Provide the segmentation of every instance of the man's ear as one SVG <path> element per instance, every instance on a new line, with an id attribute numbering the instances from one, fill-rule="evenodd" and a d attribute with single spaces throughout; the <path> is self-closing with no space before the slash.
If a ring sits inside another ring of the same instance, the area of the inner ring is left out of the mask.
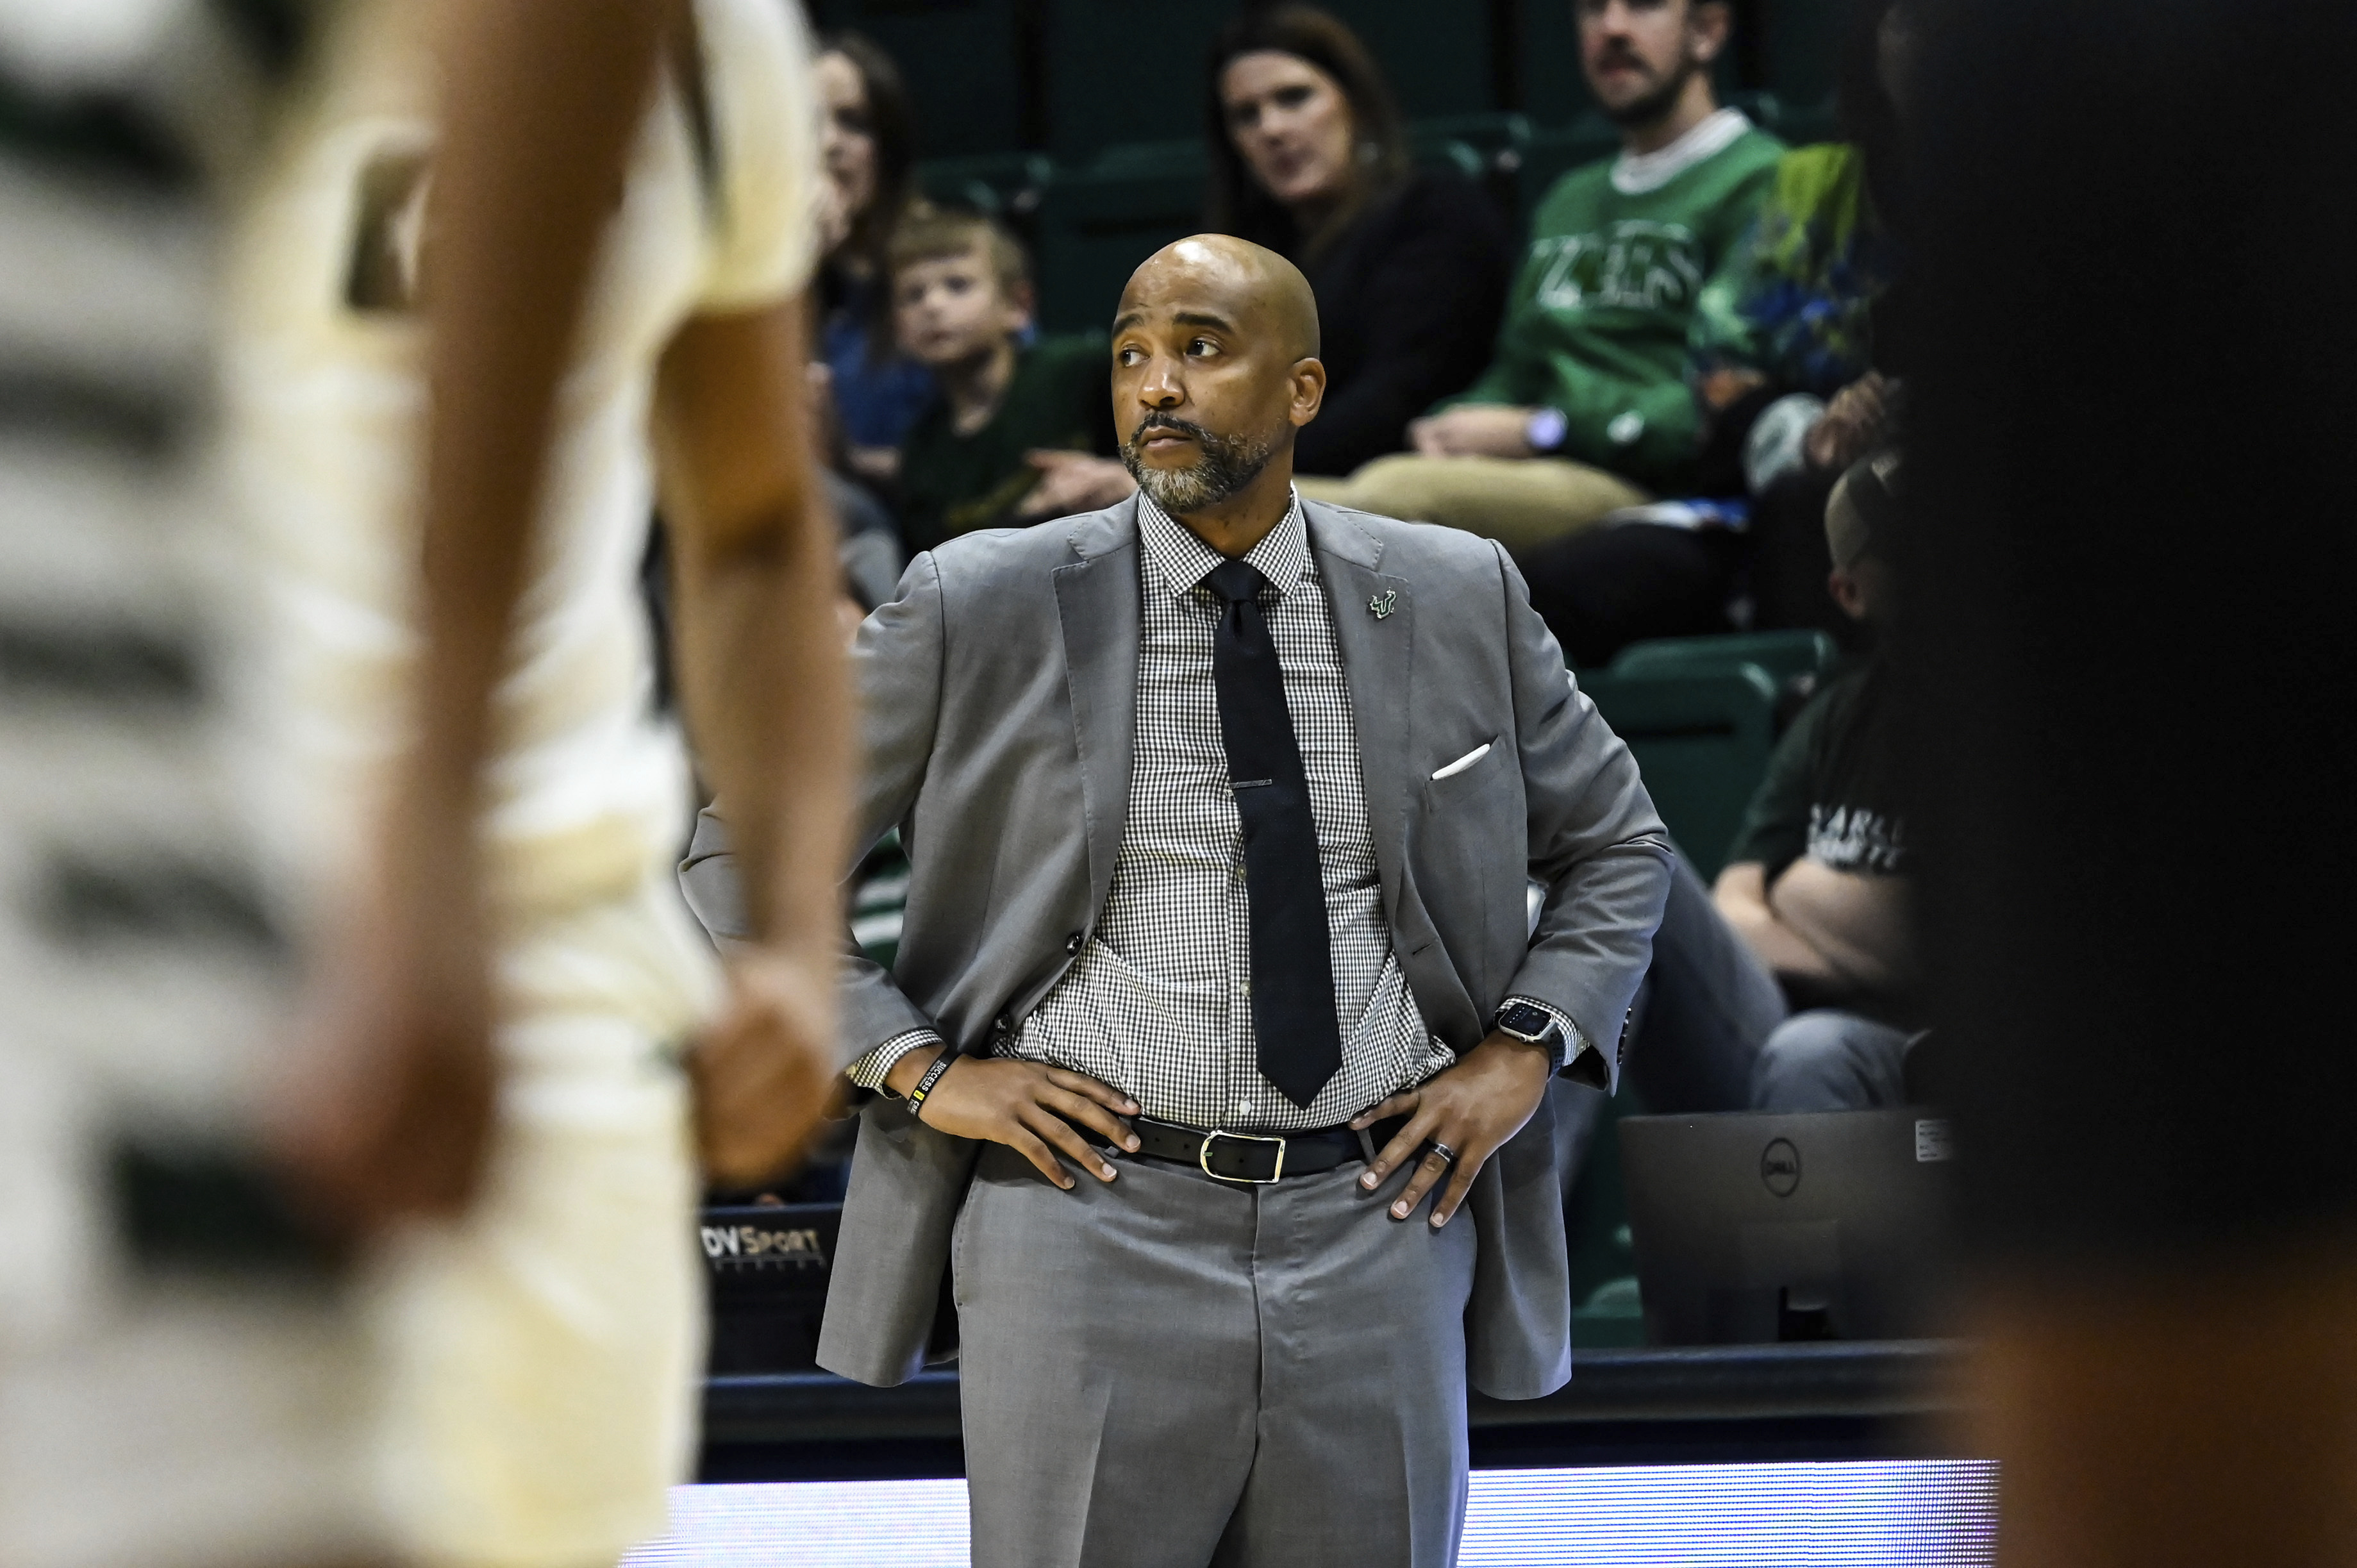
<path id="1" fill-rule="evenodd" d="M 1687 24 L 1694 58 L 1706 64 L 1714 61 L 1728 42 L 1733 26 L 1732 5 L 1726 0 L 1694 0 L 1689 8 Z"/>
<path id="2" fill-rule="evenodd" d="M 1288 372 L 1292 394 L 1289 413 L 1290 422 L 1297 427 L 1305 426 L 1315 420 L 1321 407 L 1323 396 L 1327 387 L 1327 371 L 1321 361 L 1313 356 L 1296 360 Z"/>
<path id="3" fill-rule="evenodd" d="M 1837 566 L 1828 575 L 1827 585 L 1830 595 L 1846 615 L 1854 619 L 1865 619 L 1866 610 L 1863 592 L 1856 577 Z"/>

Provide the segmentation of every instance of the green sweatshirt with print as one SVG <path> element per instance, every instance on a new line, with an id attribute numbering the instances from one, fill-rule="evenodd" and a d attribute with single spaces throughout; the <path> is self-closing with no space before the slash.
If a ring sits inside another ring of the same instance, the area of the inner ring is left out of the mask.
<path id="1" fill-rule="evenodd" d="M 1754 127 L 1654 188 L 1629 194 L 1613 185 L 1613 159 L 1575 169 L 1557 181 L 1534 213 L 1529 249 L 1513 290 L 1492 363 L 1469 390 L 1443 404 L 1479 403 L 1555 407 L 1566 416 L 1567 432 L 1559 455 L 1609 470 L 1659 491 L 1674 491 L 1686 478 L 1697 450 L 1700 419 L 1684 376 L 1690 321 L 1703 286 L 1732 257 L 1773 180 L 1783 144 Z"/>

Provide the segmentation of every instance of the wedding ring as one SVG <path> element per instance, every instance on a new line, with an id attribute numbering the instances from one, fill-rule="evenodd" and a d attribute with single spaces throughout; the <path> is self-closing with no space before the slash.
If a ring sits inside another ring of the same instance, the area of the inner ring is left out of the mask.
<path id="1" fill-rule="evenodd" d="M 1442 1143 L 1435 1141 L 1430 1144 L 1430 1152 L 1443 1159 L 1445 1163 L 1452 1165 L 1457 1162 L 1458 1156 L 1458 1152 Z"/>

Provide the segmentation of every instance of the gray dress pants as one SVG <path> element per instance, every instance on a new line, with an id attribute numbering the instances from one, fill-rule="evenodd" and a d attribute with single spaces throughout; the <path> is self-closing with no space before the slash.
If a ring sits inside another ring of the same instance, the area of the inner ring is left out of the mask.
<path id="1" fill-rule="evenodd" d="M 1072 1192 L 1057 1190 L 1010 1149 L 985 1147 L 953 1236 L 954 1285 L 960 1314 L 962 1395 L 975 1568 L 1445 1568 L 1455 1562 L 1468 1485 L 1464 1313 L 1472 1281 L 1476 1239 L 1468 1213 L 1435 1233 L 1424 1209 L 1404 1222 L 1388 1217 L 1405 1172 L 1372 1195 L 1359 1188 L 1360 1164 L 1263 1187 L 1232 1186 L 1168 1162 L 1117 1155 L 1114 1184 L 1082 1176 Z"/>

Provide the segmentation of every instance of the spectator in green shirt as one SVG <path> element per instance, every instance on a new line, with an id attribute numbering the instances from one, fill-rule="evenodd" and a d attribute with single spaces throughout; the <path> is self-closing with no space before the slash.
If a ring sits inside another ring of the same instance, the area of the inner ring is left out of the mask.
<path id="1" fill-rule="evenodd" d="M 1771 183 L 1782 145 L 1716 102 L 1707 71 L 1729 38 L 1729 8 L 1724 0 L 1576 0 L 1584 71 L 1598 102 L 1624 134 L 1620 156 L 1566 174 L 1542 202 L 1491 364 L 1471 389 L 1409 427 L 1415 453 L 1376 459 L 1338 485 L 1304 484 L 1302 493 L 1397 517 L 1447 523 L 1498 538 L 1518 554 L 1688 481 L 1698 448 L 1699 417 L 1685 378 L 1688 331 L 1701 289 L 1731 254 Z"/>
<path id="2" fill-rule="evenodd" d="M 1852 0 L 1836 97 L 1843 141 L 1801 147 L 1783 155 L 1751 230 L 1698 296 L 1692 321 L 1689 377 L 1704 428 L 1689 493 L 1706 498 L 1748 498 L 1748 520 L 1688 511 L 1616 518 L 1613 525 L 1576 532 L 1520 561 L 1535 607 L 1579 668 L 1603 666 L 1634 639 L 1814 626 L 1848 648 L 1864 641 L 1859 627 L 1829 598 L 1824 519 L 1832 485 L 1855 460 L 1899 437 L 1908 329 L 1901 224 L 1907 203 L 1902 98 L 1919 0 Z"/>
<path id="3" fill-rule="evenodd" d="M 998 224 L 975 212 L 927 212 L 905 221 L 889 249 L 896 329 L 901 349 L 932 371 L 939 393 L 919 418 L 902 446 L 899 472 L 903 532 L 912 553 L 960 534 L 1109 504 L 1132 488 L 1114 454 L 1109 356 L 1103 334 L 1044 336 L 1025 343 L 1032 323 L 1033 295 L 1027 258 L 1019 243 Z"/>

